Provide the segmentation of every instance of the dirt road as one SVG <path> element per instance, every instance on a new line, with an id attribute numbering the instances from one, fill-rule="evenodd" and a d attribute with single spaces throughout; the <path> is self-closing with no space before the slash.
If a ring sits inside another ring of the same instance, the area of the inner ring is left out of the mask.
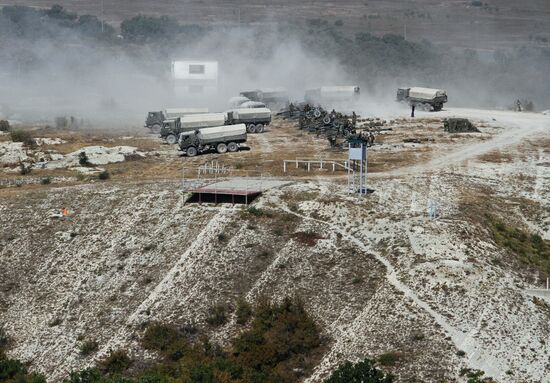
<path id="1" fill-rule="evenodd" d="M 507 111 L 503 111 L 468 109 L 453 108 L 437 113 L 438 117 L 460 117 L 467 118 L 473 121 L 485 121 L 496 127 L 502 128 L 502 132 L 491 139 L 473 144 L 458 146 L 451 151 L 443 152 L 436 152 L 435 156 L 430 161 L 382 173 L 373 173 L 372 176 L 396 176 L 414 173 L 420 173 L 431 170 L 440 169 L 451 165 L 455 165 L 489 152 L 518 144 L 530 137 L 545 136 L 550 136 L 550 116 L 534 113 L 522 113 Z M 416 117 L 431 117 L 434 113 L 420 112 Z"/>

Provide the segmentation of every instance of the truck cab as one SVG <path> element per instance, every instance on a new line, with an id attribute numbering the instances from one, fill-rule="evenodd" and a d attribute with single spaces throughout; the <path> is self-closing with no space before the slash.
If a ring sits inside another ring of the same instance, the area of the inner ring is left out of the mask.
<path id="1" fill-rule="evenodd" d="M 164 113 L 161 111 L 150 111 L 152 112 L 148 112 L 145 123 L 145 127 L 149 128 L 152 132 L 156 134 L 160 133 L 161 129 L 163 125 L 163 122 L 165 119 Z"/>
<path id="2" fill-rule="evenodd" d="M 397 101 L 401 102 L 402 101 L 408 100 L 410 88 L 398 88 L 397 91 Z"/>
<path id="3" fill-rule="evenodd" d="M 177 143 L 177 138 L 179 134 L 180 134 L 182 130 L 181 125 L 181 118 L 177 117 L 179 118 L 165 120 L 163 121 L 161 130 L 160 131 L 160 137 L 166 140 L 169 144 L 173 144 Z"/>

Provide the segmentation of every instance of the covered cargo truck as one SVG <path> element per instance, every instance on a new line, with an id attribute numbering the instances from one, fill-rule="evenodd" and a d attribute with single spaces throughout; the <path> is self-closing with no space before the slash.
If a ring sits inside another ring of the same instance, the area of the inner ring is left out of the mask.
<path id="1" fill-rule="evenodd" d="M 166 140 L 170 144 L 175 144 L 180 133 L 186 131 L 192 131 L 201 128 L 212 127 L 224 125 L 227 123 L 227 113 L 206 113 L 204 114 L 195 114 L 187 115 L 173 119 L 166 120 L 163 122 L 163 126 L 160 133 L 160 137 Z"/>
<path id="2" fill-rule="evenodd" d="M 227 112 L 227 124 L 245 124 L 247 128 L 247 133 L 264 133 L 265 127 L 271 123 L 272 113 L 270 109 L 266 108 L 240 108 L 238 109 L 234 109 Z"/>
<path id="3" fill-rule="evenodd" d="M 402 102 L 406 102 L 410 105 L 414 105 L 418 107 L 422 107 L 427 110 L 439 111 L 442 110 L 443 106 L 448 100 L 447 94 L 445 90 L 428 88 L 414 87 L 410 88 L 398 88 L 397 93 L 397 101 Z"/>
<path id="4" fill-rule="evenodd" d="M 182 152 L 188 156 L 192 157 L 198 154 L 214 149 L 219 153 L 234 152 L 238 151 L 240 144 L 246 142 L 247 138 L 246 124 L 238 124 L 236 125 L 228 125 L 198 129 L 191 131 L 182 132 L 179 137 L 179 147 Z"/>
<path id="5" fill-rule="evenodd" d="M 145 127 L 151 130 L 154 134 L 159 134 L 162 128 L 164 120 L 173 119 L 180 117 L 183 117 L 187 115 L 203 113 L 208 113 L 208 108 L 171 108 L 160 111 L 154 111 L 148 112 L 145 123 Z"/>
<path id="6" fill-rule="evenodd" d="M 244 91 L 239 95 L 247 98 L 252 101 L 264 103 L 264 107 L 266 106 L 277 109 L 278 108 L 285 107 L 289 102 L 289 95 L 287 90 L 283 88 L 267 88 L 262 90 L 256 89 L 258 90 Z"/>
<path id="7" fill-rule="evenodd" d="M 305 96 L 306 102 L 313 104 L 330 105 L 334 103 L 353 103 L 357 101 L 360 96 L 360 88 L 357 86 L 324 86 L 320 88 L 307 90 Z"/>

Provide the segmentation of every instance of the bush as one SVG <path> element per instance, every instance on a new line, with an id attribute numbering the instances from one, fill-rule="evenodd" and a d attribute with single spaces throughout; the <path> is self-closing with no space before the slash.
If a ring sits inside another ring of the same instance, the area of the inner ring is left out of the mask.
<path id="1" fill-rule="evenodd" d="M 392 383 L 395 379 L 389 374 L 387 374 L 375 367 L 373 361 L 366 359 L 353 365 L 348 361 L 338 367 L 324 383 Z"/>
<path id="2" fill-rule="evenodd" d="M 85 151 L 79 153 L 79 164 L 82 166 L 89 166 L 90 164 L 89 159 Z"/>
<path id="3" fill-rule="evenodd" d="M 242 325 L 246 324 L 252 315 L 253 313 L 252 307 L 244 298 L 240 298 L 237 303 L 236 316 L 236 320 L 237 324 Z"/>
<path id="4" fill-rule="evenodd" d="M 46 177 L 42 178 L 40 182 L 41 182 L 42 185 L 49 185 L 51 182 L 51 177 Z"/>
<path id="5" fill-rule="evenodd" d="M 163 351 L 167 350 L 170 345 L 179 335 L 178 331 L 172 326 L 160 324 L 161 323 L 151 323 L 147 328 L 142 339 L 142 343 L 145 348 L 150 350 Z"/>
<path id="6" fill-rule="evenodd" d="M 381 365 L 386 366 L 393 366 L 401 359 L 401 355 L 399 353 L 395 352 L 388 352 L 379 356 L 377 360 Z"/>
<path id="7" fill-rule="evenodd" d="M 124 350 L 118 350 L 110 353 L 110 355 L 99 363 L 99 367 L 104 373 L 111 374 L 117 374 L 121 373 L 130 367 L 133 362 Z"/>
<path id="8" fill-rule="evenodd" d="M 206 321 L 209 325 L 219 327 L 227 322 L 227 307 L 222 304 L 218 304 L 209 308 L 207 316 Z"/>
<path id="9" fill-rule="evenodd" d="M 260 217 L 264 215 L 264 212 L 260 209 L 257 208 L 253 206 L 252 206 L 247 209 L 248 213 L 256 217 Z"/>
<path id="10" fill-rule="evenodd" d="M 98 350 L 99 345 L 97 341 L 91 339 L 83 342 L 80 347 L 80 354 L 84 356 L 87 356 L 93 353 Z"/>
<path id="11" fill-rule="evenodd" d="M 19 173 L 22 175 L 26 175 L 31 173 L 32 171 L 32 169 L 30 165 L 26 165 L 25 163 L 21 162 L 20 161 L 19 168 L 20 168 Z"/>
<path id="12" fill-rule="evenodd" d="M 537 234 L 528 233 L 518 228 L 513 227 L 495 219 L 488 215 L 486 217 L 492 233 L 495 243 L 500 246 L 508 249 L 518 256 L 521 260 L 538 268 L 547 274 L 550 274 L 550 244 Z"/>
<path id="13" fill-rule="evenodd" d="M 0 351 L 6 347 L 8 345 L 9 341 L 9 337 L 6 332 L 3 325 L 0 325 Z"/>
<path id="14" fill-rule="evenodd" d="M 18 129 L 10 132 L 10 137 L 13 142 L 22 142 L 24 145 L 29 146 L 34 146 L 36 143 L 33 138 L 30 132 L 24 130 Z"/>
<path id="15" fill-rule="evenodd" d="M 10 130 L 10 126 L 9 121 L 5 120 L 0 120 L 0 131 L 7 132 L 11 131 Z"/>
<path id="16" fill-rule="evenodd" d="M 107 171 L 105 170 L 100 173 L 99 172 L 98 179 L 101 180 L 106 180 L 110 178 L 110 173 Z"/>

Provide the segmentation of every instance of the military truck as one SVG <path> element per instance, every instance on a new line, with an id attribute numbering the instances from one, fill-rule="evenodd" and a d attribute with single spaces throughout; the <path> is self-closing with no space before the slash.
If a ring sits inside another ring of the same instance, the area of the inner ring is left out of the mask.
<path id="1" fill-rule="evenodd" d="M 216 126 L 225 125 L 227 120 L 227 113 L 206 113 L 204 114 L 192 114 L 163 121 L 163 125 L 160 132 L 160 137 L 166 140 L 169 144 L 173 144 L 177 143 L 179 134 L 185 131 L 192 131 L 196 129 Z"/>
<path id="2" fill-rule="evenodd" d="M 445 90 L 428 88 L 414 87 L 410 88 L 398 88 L 397 93 L 397 101 L 401 102 L 405 102 L 412 106 L 413 105 L 429 111 L 438 111 L 442 110 L 443 106 L 448 100 L 447 94 Z"/>
<path id="3" fill-rule="evenodd" d="M 260 102 L 271 108 L 277 109 L 284 107 L 288 104 L 289 100 L 289 95 L 287 90 L 283 88 L 269 88 L 267 89 L 259 90 L 243 91 L 239 95 L 247 98 L 252 101 L 256 102 Z"/>
<path id="4" fill-rule="evenodd" d="M 218 153 L 235 152 L 239 150 L 240 144 L 246 142 L 247 138 L 246 124 L 239 124 L 237 125 L 227 125 L 215 127 L 197 129 L 192 131 L 187 131 L 180 134 L 178 142 L 180 150 L 189 157 L 193 157 L 199 154 L 215 149 Z"/>
<path id="5" fill-rule="evenodd" d="M 159 134 L 163 126 L 163 122 L 166 120 L 173 119 L 184 116 L 194 114 L 208 113 L 208 108 L 176 108 L 172 109 L 167 109 L 160 111 L 154 111 L 148 112 L 145 123 L 145 127 L 151 130 L 152 133 Z"/>
<path id="6" fill-rule="evenodd" d="M 357 86 L 324 86 L 320 88 L 306 90 L 305 95 L 305 102 L 315 105 L 331 106 L 336 103 L 354 103 L 360 98 L 360 88 Z"/>
<path id="7" fill-rule="evenodd" d="M 262 133 L 265 131 L 265 127 L 271 123 L 272 113 L 270 109 L 266 108 L 241 108 L 237 109 L 234 109 L 227 112 L 227 123 L 232 125 L 237 124 L 245 124 L 247 128 L 247 133 Z"/>

